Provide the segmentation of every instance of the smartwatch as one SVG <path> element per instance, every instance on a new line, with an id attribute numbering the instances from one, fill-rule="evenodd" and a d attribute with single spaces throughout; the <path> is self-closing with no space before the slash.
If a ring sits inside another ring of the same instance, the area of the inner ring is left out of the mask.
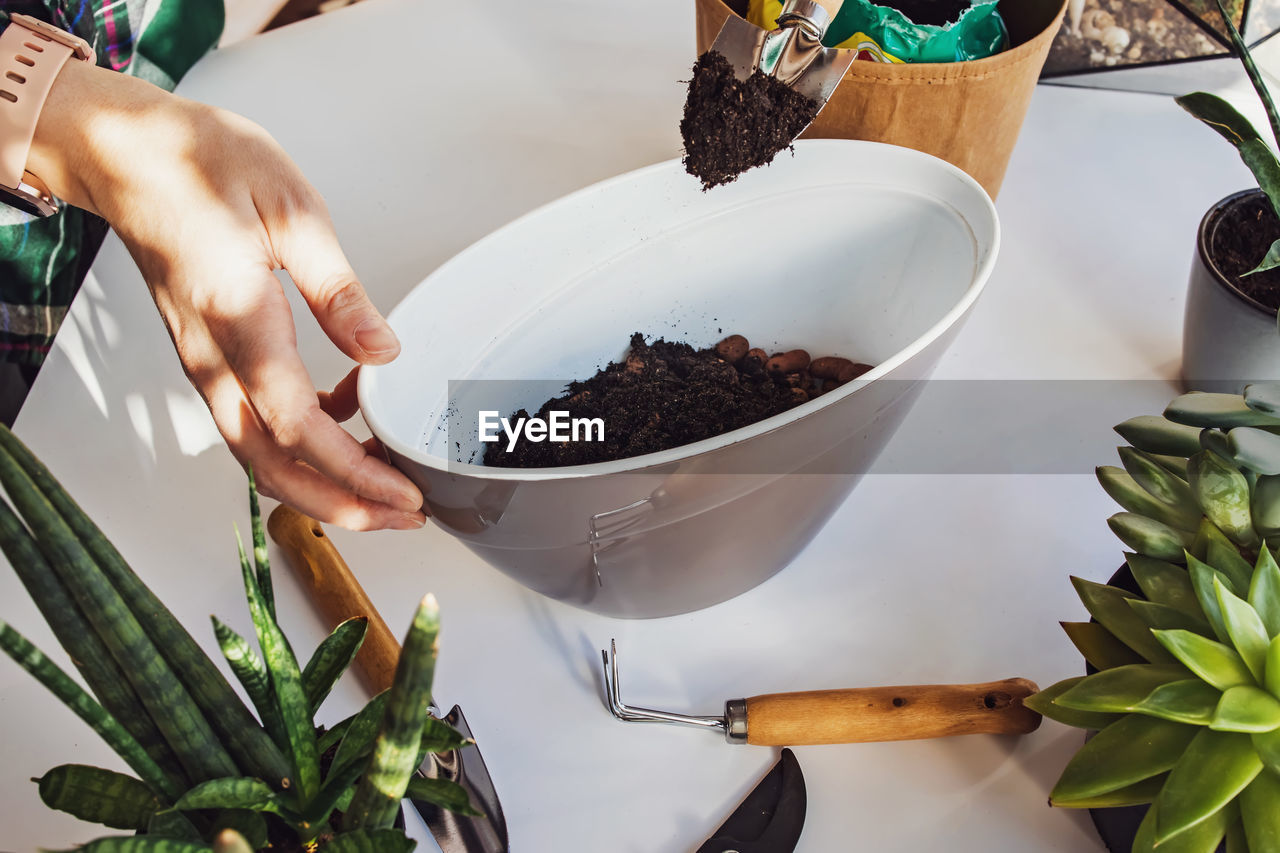
<path id="1" fill-rule="evenodd" d="M 86 41 L 30 16 L 15 13 L 10 18 L 9 26 L 0 33 L 0 201 L 35 216 L 49 216 L 59 208 L 44 182 L 25 169 L 41 110 L 52 86 L 63 66 L 71 57 L 94 64 L 95 53 Z"/>

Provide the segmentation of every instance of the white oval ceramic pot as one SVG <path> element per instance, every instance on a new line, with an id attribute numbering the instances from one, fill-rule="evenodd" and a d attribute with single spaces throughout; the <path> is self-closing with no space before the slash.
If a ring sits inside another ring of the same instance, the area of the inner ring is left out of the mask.
<path id="1" fill-rule="evenodd" d="M 1249 382 L 1280 379 L 1280 333 L 1277 329 L 1276 312 L 1235 288 L 1214 261 L 1212 251 L 1216 229 L 1221 226 L 1223 214 L 1234 205 L 1261 195 L 1257 188 L 1232 194 L 1214 205 L 1201 220 L 1197 235 L 1197 250 L 1191 265 L 1184 322 L 1182 377 L 1187 389 L 1239 393 Z"/>
<path id="2" fill-rule="evenodd" d="M 427 277 L 389 316 L 404 346 L 395 363 L 361 370 L 359 392 L 363 415 L 396 464 L 423 488 L 434 521 L 495 567 L 541 593 L 602 614 L 647 618 L 685 612 L 723 601 L 760 583 L 788 564 L 821 528 L 880 452 L 980 293 L 995 262 L 1000 232 L 993 204 L 978 184 L 954 166 L 916 151 L 868 142 L 815 139 L 731 184 L 705 193 L 675 159 L 606 181 L 546 206 L 482 239 Z M 635 331 L 705 346 L 735 332 L 771 351 L 801 347 L 877 365 L 863 377 L 777 416 L 717 437 L 646 456 L 569 468 L 505 469 L 474 463 L 483 450 L 475 424 L 459 417 L 476 387 L 498 389 L 491 405 L 505 413 L 542 404 L 565 380 L 586 378 L 621 354 Z"/>

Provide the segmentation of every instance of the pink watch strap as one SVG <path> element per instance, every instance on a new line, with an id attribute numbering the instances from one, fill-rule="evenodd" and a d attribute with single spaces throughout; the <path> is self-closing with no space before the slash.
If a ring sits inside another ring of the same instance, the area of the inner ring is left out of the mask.
<path id="1" fill-rule="evenodd" d="M 41 110 L 56 78 L 66 61 L 73 56 L 91 61 L 94 53 L 84 41 L 25 15 L 13 15 L 7 28 L 0 32 L 0 186 L 15 189 L 23 182 L 26 164 Z"/>

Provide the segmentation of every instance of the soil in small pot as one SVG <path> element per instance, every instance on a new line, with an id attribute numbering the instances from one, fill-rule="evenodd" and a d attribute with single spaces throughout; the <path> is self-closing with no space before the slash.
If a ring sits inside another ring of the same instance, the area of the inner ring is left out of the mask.
<path id="1" fill-rule="evenodd" d="M 1258 194 L 1243 197 L 1234 203 L 1225 206 L 1211 224 L 1209 252 L 1215 266 L 1238 291 L 1273 310 L 1280 309 L 1280 268 L 1246 276 L 1241 275 L 1254 268 L 1266 255 L 1272 243 L 1280 237 L 1280 222 L 1265 196 Z"/>
<path id="2" fill-rule="evenodd" d="M 669 449 L 726 433 L 788 410 L 833 389 L 872 368 L 838 356 L 812 359 L 804 349 L 771 354 L 751 346 L 745 337 L 732 334 L 713 347 L 697 349 L 687 344 L 659 339 L 649 344 L 638 331 L 631 337 L 629 354 L 621 361 L 611 363 L 586 380 L 569 382 L 565 395 L 544 402 L 536 416 L 547 421 L 551 412 L 566 412 L 569 418 L 602 419 L 604 440 L 529 441 L 523 432 L 510 452 L 505 439 L 487 445 L 483 460 L 486 466 L 513 468 L 557 467 L 611 461 Z M 523 408 L 508 419 L 513 424 L 530 416 Z"/>
<path id="3" fill-rule="evenodd" d="M 730 183 L 748 169 L 770 163 L 778 152 L 791 147 L 795 137 L 818 115 L 820 104 L 757 69 L 746 81 L 738 80 L 729 61 L 717 51 L 707 51 L 695 63 L 680 128 L 686 153 L 683 161 L 687 171 L 702 181 L 704 191 L 718 185 Z"/>

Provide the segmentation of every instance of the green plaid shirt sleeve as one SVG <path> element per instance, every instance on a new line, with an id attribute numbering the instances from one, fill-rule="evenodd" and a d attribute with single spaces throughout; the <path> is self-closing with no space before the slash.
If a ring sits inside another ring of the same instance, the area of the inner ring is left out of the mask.
<path id="1" fill-rule="evenodd" d="M 0 203 L 0 360 L 39 366 L 47 355 L 55 335 L 106 234 L 107 225 L 99 218 L 68 205 L 49 218 L 33 218 Z M 215 45 L 221 34 L 225 17 L 222 0 L 0 0 L 0 31 L 8 25 L 9 14 L 23 13 L 39 18 L 86 39 L 94 48 L 100 66 L 141 78 L 171 90 L 191 66 Z"/>

